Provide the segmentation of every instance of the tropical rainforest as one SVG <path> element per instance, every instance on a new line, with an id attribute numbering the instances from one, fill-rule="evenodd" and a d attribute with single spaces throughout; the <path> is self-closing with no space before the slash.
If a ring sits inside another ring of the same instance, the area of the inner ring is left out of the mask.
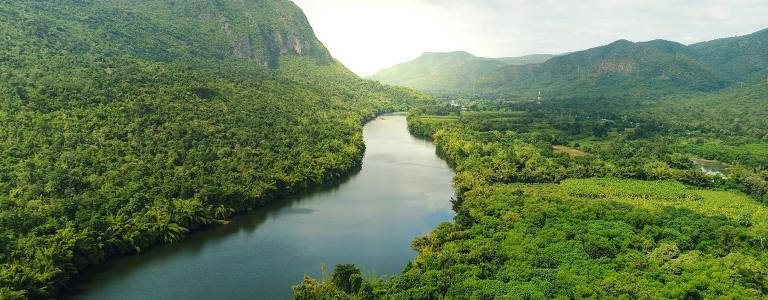
<path id="1" fill-rule="evenodd" d="M 0 139 L 0 299 L 41 299 L 55 297 L 74 275 L 110 257 L 141 250 L 156 244 L 178 241 L 192 230 L 222 223 L 235 213 L 258 208 L 282 195 L 337 178 L 358 168 L 364 151 L 361 129 L 362 122 L 384 111 L 403 110 L 413 103 L 430 102 L 428 97 L 407 89 L 390 87 L 361 79 L 334 60 L 314 35 L 302 13 L 292 2 L 283 0 L 237 1 L 95 1 L 7 1 L 0 5 Z"/>
<path id="2" fill-rule="evenodd" d="M 306 278 L 294 288 L 295 299 L 761 299 L 768 295 L 768 115 L 767 48 L 755 48 L 768 43 L 766 30 L 747 36 L 688 46 L 664 41 L 637 43 L 622 41 L 594 49 L 551 58 L 544 63 L 515 66 L 505 65 L 476 84 L 466 80 L 435 82 L 436 86 L 451 86 L 453 90 L 433 90 L 428 87 L 412 85 L 446 100 L 445 104 L 413 108 L 407 117 L 410 133 L 432 140 L 439 154 L 457 171 L 453 184 L 458 196 L 452 201 L 456 216 L 452 222 L 442 224 L 429 234 L 415 239 L 411 245 L 419 255 L 406 265 L 401 275 L 389 278 L 366 275 L 354 264 L 338 265 L 328 278 Z M 422 78 L 452 78 L 469 64 L 461 62 L 460 66 L 443 69 L 426 67 L 421 72 L 439 72 Z M 388 77 L 400 70 L 418 70 L 423 57 L 384 72 Z M 402 78 L 418 79 L 421 74 L 402 72 Z"/>
<path id="3" fill-rule="evenodd" d="M 404 273 L 390 278 L 371 276 L 352 263 L 341 264 L 323 278 L 296 278 L 295 299 L 760 299 L 768 297 L 768 47 L 768 29 L 744 36 L 688 45 L 662 40 L 636 43 L 623 40 L 595 48 L 562 55 L 535 55 L 513 58 L 479 58 L 465 52 L 430 53 L 362 80 L 333 58 L 316 36 L 303 12 L 289 0 L 126 0 L 64 0 L 60 1 L 2 1 L 0 11 L 0 299 L 51 299 L 59 296 L 75 276 L 109 259 L 184 239 L 192 232 L 227 223 L 234 215 L 257 209 L 293 193 L 343 177 L 360 168 L 365 148 L 361 124 L 384 112 L 407 111 L 409 133 L 434 142 L 438 153 L 454 170 L 454 218 L 411 243 L 418 256 L 404 266 Z"/>

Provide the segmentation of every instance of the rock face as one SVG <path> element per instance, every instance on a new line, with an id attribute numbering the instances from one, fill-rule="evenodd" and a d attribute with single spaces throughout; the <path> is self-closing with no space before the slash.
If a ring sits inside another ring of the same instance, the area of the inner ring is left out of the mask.
<path id="1" fill-rule="evenodd" d="M 281 55 L 295 55 L 313 58 L 318 64 L 328 64 L 334 61 L 327 49 L 317 40 L 305 14 L 290 0 L 136 0 L 63 0 L 59 1 L 13 1 L 0 7 L 0 13 L 7 30 L 40 37 L 38 41 L 47 42 L 32 46 L 45 51 L 63 51 L 104 57 L 131 56 L 154 61 L 170 61 L 246 59 L 275 69 Z M 55 16 L 47 19 L 40 18 L 39 11 L 45 11 L 47 16 Z M 27 48 L 33 45 L 23 45 Z"/>
<path id="2" fill-rule="evenodd" d="M 333 59 L 325 47 L 317 40 L 311 27 L 305 15 L 296 5 L 289 1 L 266 1 L 262 0 L 246 2 L 242 0 L 234 1 L 235 9 L 230 10 L 220 5 L 215 8 L 214 13 L 218 15 L 220 25 L 222 30 L 229 40 L 232 56 L 249 60 L 275 68 L 280 55 L 294 55 L 311 57 L 321 64 L 331 63 Z M 267 12 L 277 13 L 277 17 L 269 20 L 264 20 L 259 12 Z M 232 22 L 231 19 L 247 21 L 238 26 L 236 21 Z"/>

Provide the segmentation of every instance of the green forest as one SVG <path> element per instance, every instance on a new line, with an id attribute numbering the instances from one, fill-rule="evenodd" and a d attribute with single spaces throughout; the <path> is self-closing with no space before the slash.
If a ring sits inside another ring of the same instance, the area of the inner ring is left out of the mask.
<path id="1" fill-rule="evenodd" d="M 338 178 L 358 169 L 364 152 L 361 123 L 386 111 L 403 110 L 411 104 L 431 101 L 426 96 L 410 90 L 390 87 L 361 79 L 336 62 L 314 38 L 300 11 L 289 1 L 260 1 L 259 15 L 242 15 L 241 7 L 211 6 L 206 1 L 185 1 L 180 9 L 176 1 L 159 0 L 120 4 L 109 1 L 13 1 L 0 4 L 0 108 L 0 299 L 42 299 L 55 297 L 74 275 L 108 258 L 183 239 L 192 230 L 223 223 L 234 214 L 258 208 L 286 194 Z M 285 54 L 279 36 L 298 41 L 301 46 Z M 262 27 L 252 28 L 241 25 L 253 21 Z"/>
<path id="2" fill-rule="evenodd" d="M 503 59 L 479 59 L 468 53 L 455 52 L 445 53 L 427 53 L 413 60 L 382 71 L 370 77 L 385 83 L 409 87 L 447 98 L 476 98 L 498 100 L 534 100 L 538 95 L 548 99 L 591 98 L 605 97 L 614 98 L 632 98 L 636 100 L 657 100 L 671 95 L 712 92 L 737 84 L 747 83 L 764 75 L 768 66 L 768 54 L 765 50 L 768 39 L 768 28 L 748 35 L 721 39 L 689 45 L 659 39 L 643 42 L 632 42 L 624 39 L 589 49 L 558 55 L 533 55 L 528 57 L 533 59 L 510 61 Z"/>
<path id="3" fill-rule="evenodd" d="M 338 62 L 318 39 L 301 9 L 290 0 L 77 0 L 43 1 L 0 1 L 0 300 L 56 299 L 80 276 L 106 261 L 183 240 L 198 231 L 228 224 L 237 215 L 264 208 L 289 196 L 348 177 L 362 168 L 365 151 L 363 124 L 385 113 L 406 111 L 409 134 L 435 144 L 436 152 L 455 172 L 452 200 L 453 220 L 412 241 L 415 259 L 403 264 L 403 273 L 390 277 L 374 276 L 350 261 L 317 278 L 295 278 L 294 299 L 765 299 L 768 294 L 768 29 L 748 35 L 689 45 L 663 40 L 636 43 L 625 40 L 563 55 L 534 55 L 506 58 L 481 58 L 465 52 L 430 53 L 372 76 L 364 80 Z"/>
<path id="4" fill-rule="evenodd" d="M 766 83 L 690 98 L 679 95 L 661 102 L 626 105 L 599 99 L 573 99 L 543 103 L 505 102 L 481 100 L 467 101 L 470 112 L 451 105 L 418 107 L 409 113 L 410 133 L 432 139 L 440 155 L 457 171 L 453 184 L 458 196 L 452 203 L 457 214 L 453 222 L 439 225 L 431 234 L 413 240 L 412 246 L 420 255 L 406 266 L 402 275 L 391 278 L 364 277 L 355 265 L 339 265 L 328 281 L 306 277 L 294 290 L 295 299 L 569 299 L 592 298 L 629 299 L 759 299 L 768 294 L 768 208 L 768 176 L 764 118 L 767 106 L 753 104 L 764 99 Z M 727 173 L 708 174 L 693 162 L 712 159 L 728 166 Z M 709 114 L 723 122 L 696 122 Z M 669 107 L 702 113 L 677 113 Z M 737 129 L 731 123 L 735 115 L 741 118 Z M 586 103 L 603 104 L 599 111 Z"/>
<path id="5" fill-rule="evenodd" d="M 546 89 L 565 87 L 563 96 L 536 98 L 506 93 L 501 97 L 469 97 L 464 94 L 436 94 L 449 100 L 450 104 L 416 107 L 409 112 L 408 124 L 411 134 L 433 140 L 438 152 L 457 172 L 452 183 L 458 196 L 453 200 L 454 220 L 411 242 L 418 256 L 406 265 L 402 274 L 391 278 L 371 276 L 353 264 L 340 265 L 324 279 L 306 278 L 294 288 L 294 299 L 762 299 L 768 295 L 768 141 L 768 84 L 764 72 L 756 72 L 749 79 L 722 77 L 723 87 L 686 89 L 677 84 L 669 87 L 633 82 L 628 86 L 606 82 L 609 75 L 593 77 L 602 81 L 594 85 L 576 81 L 556 81 Z M 628 42 L 608 45 L 610 55 L 589 57 L 598 65 L 615 58 L 615 47 L 629 47 Z M 537 68 L 552 68 L 559 59 L 553 58 Z M 739 41 L 743 38 L 718 42 L 718 46 Z"/>

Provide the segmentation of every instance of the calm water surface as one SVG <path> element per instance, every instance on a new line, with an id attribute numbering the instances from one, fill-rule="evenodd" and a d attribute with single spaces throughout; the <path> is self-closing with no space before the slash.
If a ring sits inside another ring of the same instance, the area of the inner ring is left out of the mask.
<path id="1" fill-rule="evenodd" d="M 714 160 L 692 159 L 694 165 L 700 168 L 702 172 L 708 175 L 714 176 L 718 175 L 722 176 L 726 176 L 730 170 L 730 165 Z"/>
<path id="2" fill-rule="evenodd" d="M 182 242 L 149 250 L 142 253 L 113 260 L 79 278 L 79 282 L 65 295 L 67 299 L 291 299 L 291 285 L 298 283 L 305 274 L 320 277 L 321 264 L 327 264 L 331 270 L 337 263 L 355 263 L 365 271 L 383 275 L 398 274 L 416 254 L 409 246 L 414 237 L 428 233 L 438 224 L 452 218 L 449 199 L 454 195 L 450 184 L 453 174 L 445 162 L 438 158 L 431 143 L 413 137 L 407 132 L 405 115 L 387 115 L 368 123 L 363 130 L 367 148 L 362 170 L 345 181 L 334 186 L 285 200 L 275 206 L 238 217 L 230 224 L 202 232 Z"/>

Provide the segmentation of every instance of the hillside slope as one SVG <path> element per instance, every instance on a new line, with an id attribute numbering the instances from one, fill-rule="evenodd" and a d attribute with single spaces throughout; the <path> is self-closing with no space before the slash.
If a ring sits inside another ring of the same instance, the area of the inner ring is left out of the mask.
<path id="1" fill-rule="evenodd" d="M 464 89 L 471 89 L 473 83 L 477 81 L 487 74 L 504 67 L 512 65 L 524 65 L 540 63 L 551 59 L 554 55 L 532 55 L 521 57 L 491 58 L 477 57 L 469 53 L 461 51 L 459 52 L 437 53 L 425 53 L 412 61 L 391 67 L 369 77 L 369 79 L 376 80 L 386 84 L 398 85 L 432 92 L 449 91 L 459 88 Z"/>
<path id="2" fill-rule="evenodd" d="M 522 59 L 525 63 L 509 63 L 510 59 L 494 59 L 493 63 L 480 59 L 466 59 L 458 63 L 447 54 L 440 57 L 431 57 L 427 65 L 425 57 L 387 69 L 370 78 L 387 83 L 405 86 L 437 94 L 491 99 L 506 98 L 529 100 L 537 99 L 540 91 L 544 99 L 582 97 L 637 98 L 654 99 L 668 95 L 714 91 L 742 82 L 748 81 L 768 70 L 768 29 L 753 34 L 701 43 L 688 46 L 671 41 L 657 40 L 636 43 L 622 40 L 603 46 L 553 57 L 533 56 L 534 61 Z"/>
<path id="3" fill-rule="evenodd" d="M 284 194 L 348 174 L 360 165 L 363 153 L 361 122 L 377 113 L 406 105 L 409 101 L 427 99 L 418 93 L 362 80 L 336 62 L 316 38 L 301 10 L 288 0 L 227 1 L 175 1 L 171 0 L 121 1 L 94 0 L 90 1 L 10 1 L 0 6 L 0 84 L 0 299 L 39 299 L 55 297 L 73 276 L 106 258 L 177 240 L 196 228 L 223 223 L 231 214 L 256 208 Z"/>
<path id="4" fill-rule="evenodd" d="M 635 43 L 624 40 L 620 40 L 608 45 L 556 57 L 542 64 L 523 66 L 512 66 L 506 67 L 484 77 L 476 89 L 481 89 L 477 94 L 488 96 L 507 95 L 526 96 L 531 97 L 541 89 L 546 97 L 600 96 L 654 96 L 677 92 L 716 90 L 725 86 L 725 82 L 707 66 L 696 59 L 695 55 L 684 45 L 663 40 Z"/>
<path id="5" fill-rule="evenodd" d="M 748 81 L 757 75 L 768 70 L 768 28 L 749 35 L 737 37 L 721 39 L 692 45 L 690 47 L 702 61 L 723 74 L 733 82 Z"/>
<path id="6" fill-rule="evenodd" d="M 714 134 L 726 137 L 742 137 L 747 136 L 768 142 L 768 83 L 765 79 L 768 73 L 761 73 L 756 79 L 721 90 L 716 92 L 693 96 L 669 97 L 653 103 L 648 103 L 635 112 L 639 118 L 663 120 L 673 128 L 682 128 L 689 131 Z"/>
<path id="7" fill-rule="evenodd" d="M 243 58 L 261 65 L 275 67 L 281 54 L 289 54 L 311 57 L 318 63 L 327 64 L 332 62 L 332 57 L 320 42 L 316 39 L 306 18 L 298 7 L 289 1 L 260 0 L 256 1 L 185 1 L 181 2 L 160 0 L 140 1 L 96 1 L 17 1 L 5 4 L 0 9 L 4 27 L 4 35 L 13 38 L 2 41 L 11 49 L 47 49 L 52 56 L 75 54 L 97 56 L 101 58 L 127 56 L 153 61 L 174 62 Z"/>

